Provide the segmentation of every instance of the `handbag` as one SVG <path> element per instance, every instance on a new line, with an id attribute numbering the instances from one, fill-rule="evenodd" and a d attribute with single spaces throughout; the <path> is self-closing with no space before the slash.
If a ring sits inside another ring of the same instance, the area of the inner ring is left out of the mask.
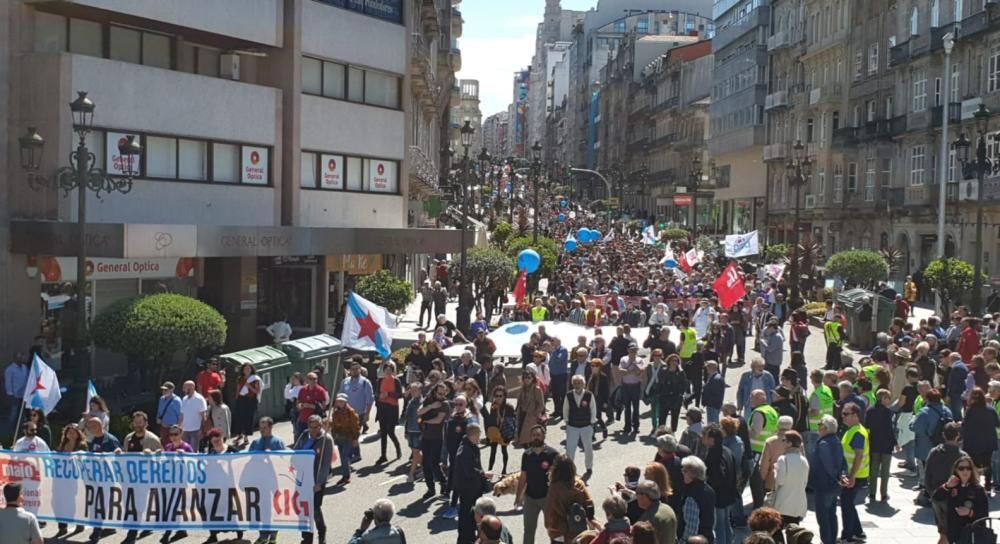
<path id="1" fill-rule="evenodd" d="M 960 532 L 958 544 L 997 544 L 997 536 L 990 525 L 992 520 L 988 517 L 985 517 L 963 527 Z"/>
<path id="2" fill-rule="evenodd" d="M 514 439 L 517 433 L 517 419 L 511 415 L 502 418 L 500 429 L 500 434 L 504 442 L 509 442 Z"/>

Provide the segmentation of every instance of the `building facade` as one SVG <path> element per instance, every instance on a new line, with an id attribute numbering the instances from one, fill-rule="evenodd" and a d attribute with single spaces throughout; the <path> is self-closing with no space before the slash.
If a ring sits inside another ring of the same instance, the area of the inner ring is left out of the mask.
<path id="1" fill-rule="evenodd" d="M 358 276 L 384 267 L 419 280 L 415 254 L 457 251 L 457 232 L 412 228 L 410 197 L 418 191 L 414 179 L 424 179 L 424 194 L 433 192 L 433 176 L 412 165 L 418 147 L 422 161 L 433 163 L 439 143 L 440 90 L 428 81 L 447 81 L 455 65 L 440 65 L 441 52 L 452 52 L 452 34 L 440 42 L 443 13 L 451 14 L 453 2 L 389 1 L 353 8 L 312 0 L 220 0 L 209 4 L 186 0 L 164 4 L 78 0 L 70 2 L 30 2 L 0 1 L 0 169 L 6 197 L 0 204 L 0 233 L 10 243 L 0 254 L 0 318 L 7 324 L 0 335 L 0 349 L 23 350 L 37 334 L 43 336 L 56 355 L 73 326 L 68 314 L 79 306 L 78 289 L 92 315 L 124 297 L 166 289 L 195 296 L 217 308 L 229 323 L 228 349 L 265 344 L 260 327 L 286 315 L 297 336 L 338 331 L 344 293 Z M 85 139 L 98 167 L 121 174 L 117 142 L 132 135 L 143 145 L 136 178 L 128 194 L 88 195 L 86 251 L 90 281 L 80 290 L 74 273 L 78 234 L 76 194 L 31 189 L 15 152 L 18 137 L 31 125 L 47 140 L 38 175 L 52 177 L 76 145 L 68 104 L 78 91 L 87 91 L 96 105 L 93 130 Z M 411 56 L 427 54 L 422 90 L 415 90 Z"/>
<path id="2" fill-rule="evenodd" d="M 509 116 L 507 111 L 501 111 L 486 118 L 483 123 L 483 145 L 487 150 L 491 157 L 498 158 L 506 157 L 508 145 L 507 141 L 509 126 Z"/>

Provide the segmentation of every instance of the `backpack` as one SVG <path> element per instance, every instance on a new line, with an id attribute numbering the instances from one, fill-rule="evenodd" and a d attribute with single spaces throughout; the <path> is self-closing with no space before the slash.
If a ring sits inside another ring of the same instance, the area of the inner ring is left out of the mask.
<path id="1" fill-rule="evenodd" d="M 931 407 L 932 410 L 937 413 L 938 419 L 930 436 L 933 444 L 938 445 L 944 443 L 943 435 L 943 431 L 946 425 L 954 421 L 953 417 L 949 414 L 941 411 L 935 408 Z"/>
<path id="2" fill-rule="evenodd" d="M 577 535 L 585 531 L 589 528 L 587 515 L 585 507 L 580 502 L 574 502 L 569 509 L 567 516 L 567 535 Z"/>
<path id="3" fill-rule="evenodd" d="M 517 433 L 517 417 L 510 415 L 509 416 L 503 417 L 500 426 L 500 433 L 504 442 L 511 442 L 515 437 Z"/>

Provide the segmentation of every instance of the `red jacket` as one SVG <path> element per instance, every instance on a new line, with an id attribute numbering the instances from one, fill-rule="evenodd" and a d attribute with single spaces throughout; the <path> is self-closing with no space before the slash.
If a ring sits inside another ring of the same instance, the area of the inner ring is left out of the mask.
<path id="1" fill-rule="evenodd" d="M 978 332 L 972 327 L 966 327 L 961 334 L 958 346 L 958 352 L 961 354 L 963 362 L 968 364 L 971 363 L 972 357 L 979 353 L 980 349 L 980 341 Z"/>
<path id="2" fill-rule="evenodd" d="M 300 390 L 297 398 L 298 402 L 307 406 L 303 407 L 299 412 L 298 421 L 304 423 L 308 421 L 309 417 L 316 413 L 316 407 L 324 408 L 328 405 L 329 398 L 328 394 L 324 387 L 320 385 L 307 385 Z"/>

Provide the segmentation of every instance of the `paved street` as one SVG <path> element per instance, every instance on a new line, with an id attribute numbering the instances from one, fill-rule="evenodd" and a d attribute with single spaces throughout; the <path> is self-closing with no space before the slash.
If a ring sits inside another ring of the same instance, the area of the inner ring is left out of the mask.
<path id="1" fill-rule="evenodd" d="M 364 458 L 347 489 L 330 489 L 323 508 L 329 528 L 329 543 L 346 543 L 361 521 L 363 512 L 378 498 L 387 497 L 393 500 L 398 510 L 396 522 L 404 528 L 409 543 L 454 542 L 456 535 L 456 522 L 436 517 L 446 506 L 440 499 L 425 501 L 420 498 L 426 489 L 422 482 L 406 484 L 406 467 L 402 461 L 394 461 L 383 467 L 372 467 L 373 461 L 379 456 L 377 435 L 368 435 L 362 448 Z M 917 509 L 912 503 L 915 478 L 906 476 L 893 464 L 893 479 L 890 485 L 890 500 L 888 504 L 879 503 L 858 508 L 870 543 L 893 544 L 936 541 L 936 533 L 930 509 Z M 634 442 L 612 434 L 608 439 L 597 442 L 595 469 L 589 486 L 597 504 L 608 494 L 608 487 L 621 478 L 623 469 L 628 463 L 641 466 L 653 458 L 655 451 L 650 438 L 644 435 Z M 514 509 L 512 496 L 497 499 L 502 518 L 515 536 L 516 541 L 521 542 L 523 528 L 519 512 Z M 815 328 L 806 346 L 806 358 L 810 368 L 822 367 L 825 351 L 821 331 Z M 730 368 L 727 374 L 727 400 L 733 399 L 740 374 L 746 368 Z M 560 428 L 550 427 L 549 443 L 553 445 L 562 441 L 564 434 Z M 281 424 L 276 427 L 278 434 L 288 442 L 291 438 L 291 425 Z M 521 451 L 511 449 L 510 471 L 519 468 Z M 193 533 L 184 543 L 200 543 L 207 537 L 207 533 Z M 402 331 L 413 331 L 415 324 L 409 314 L 400 326 Z M 285 543 L 297 542 L 298 534 L 281 534 L 279 541 Z M 806 525 L 816 531 L 814 515 L 810 514 L 805 521 Z M 120 534 L 102 540 L 116 544 L 123 538 Z M 488 463 L 489 449 L 484 449 L 482 454 L 484 466 Z M 547 541 L 539 524 L 538 542 Z M 649 430 L 649 420 L 645 418 L 642 430 L 645 435 Z M 48 537 L 55 533 L 55 527 L 50 526 L 44 531 Z M 140 542 L 155 542 L 160 535 L 153 535 Z M 75 535 L 70 541 L 85 541 L 85 535 Z M 747 488 L 744 499 L 748 505 L 751 497 Z M 577 461 L 582 465 L 582 455 L 578 453 Z M 618 423 L 611 430 L 622 428 Z M 252 540 L 257 534 L 246 535 Z M 604 519 L 598 506 L 599 518 Z"/>

